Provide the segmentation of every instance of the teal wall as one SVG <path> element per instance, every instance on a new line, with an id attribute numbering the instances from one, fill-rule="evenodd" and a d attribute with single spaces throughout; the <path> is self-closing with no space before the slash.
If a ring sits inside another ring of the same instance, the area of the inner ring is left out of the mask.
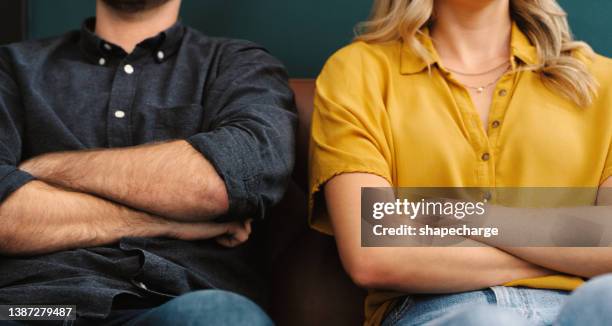
<path id="1" fill-rule="evenodd" d="M 316 76 L 325 60 L 334 51 L 350 41 L 354 25 L 367 17 L 372 0 L 184 0 L 183 9 L 181 15 L 184 22 L 210 35 L 243 38 L 252 40 L 265 46 L 286 64 L 292 77 L 312 77 Z M 577 38 L 587 41 L 599 52 L 612 57 L 612 0 L 559 0 L 569 13 L 572 26 Z M 78 28 L 84 17 L 94 15 L 94 0 L 30 0 L 30 19 L 29 34 L 30 38 L 38 38 L 61 34 L 66 30 Z"/>

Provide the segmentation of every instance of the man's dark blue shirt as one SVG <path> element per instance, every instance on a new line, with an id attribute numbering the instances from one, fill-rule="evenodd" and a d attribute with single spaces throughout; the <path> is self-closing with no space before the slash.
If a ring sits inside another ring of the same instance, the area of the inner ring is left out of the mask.
<path id="1" fill-rule="evenodd" d="M 0 47 L 0 203 L 34 177 L 18 169 L 20 162 L 45 153 L 100 148 L 116 148 L 184 138 L 213 165 L 226 184 L 230 201 L 230 209 L 226 219 L 265 217 L 268 208 L 278 202 L 284 193 L 293 165 L 295 117 L 293 97 L 284 67 L 261 47 L 249 42 L 208 37 L 179 23 L 155 37 L 142 42 L 128 55 L 122 49 L 99 38 L 92 32 L 95 21 L 91 19 L 85 22 L 82 29 L 54 39 L 27 42 Z M 261 304 L 266 299 L 256 242 L 250 241 L 235 249 L 222 248 L 212 241 L 191 242 L 157 238 L 127 238 L 111 246 L 72 250 L 32 257 L 0 257 L 0 304 L 76 304 L 79 316 L 103 319 L 111 309 L 114 298 L 143 298 L 143 302 L 157 303 L 196 289 L 218 288 L 240 293 Z"/>

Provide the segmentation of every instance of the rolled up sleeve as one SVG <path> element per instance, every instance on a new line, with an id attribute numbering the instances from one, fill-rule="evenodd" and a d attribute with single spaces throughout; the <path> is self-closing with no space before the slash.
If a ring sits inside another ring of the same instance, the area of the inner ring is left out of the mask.
<path id="1" fill-rule="evenodd" d="M 604 183 L 610 178 L 612 177 L 612 140 L 611 142 L 607 156 L 607 160 L 606 160 L 600 181 L 600 185 Z"/>
<path id="2" fill-rule="evenodd" d="M 0 204 L 11 194 L 25 184 L 34 178 L 29 174 L 20 170 L 13 166 L 5 165 L 0 165 Z"/>
<path id="3" fill-rule="evenodd" d="M 33 179 L 31 175 L 18 169 L 17 167 L 21 161 L 22 149 L 22 137 L 23 129 L 22 106 L 18 89 L 13 79 L 10 74 L 10 67 L 4 57 L 0 57 L 0 204 L 15 191 L 25 184 Z"/>
<path id="4" fill-rule="evenodd" d="M 288 77 L 282 64 L 257 45 L 243 41 L 235 41 L 227 46 L 218 67 L 218 74 L 206 94 L 204 105 L 205 115 L 203 132 L 189 138 L 188 142 L 209 160 L 225 183 L 230 205 L 228 218 L 235 219 L 264 217 L 268 208 L 278 202 L 283 196 L 294 165 L 294 151 L 296 117 L 293 95 L 288 85 Z"/>

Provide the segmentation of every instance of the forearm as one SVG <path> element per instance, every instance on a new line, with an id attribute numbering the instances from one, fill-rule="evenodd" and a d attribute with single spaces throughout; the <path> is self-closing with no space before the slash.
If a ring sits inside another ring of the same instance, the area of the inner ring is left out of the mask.
<path id="1" fill-rule="evenodd" d="M 486 243 L 492 246 L 497 247 L 513 255 L 537 265 L 563 273 L 585 277 L 591 277 L 612 272 L 612 249 L 610 245 L 611 238 L 609 218 L 612 214 L 612 206 L 592 206 L 588 207 L 541 209 L 535 208 L 496 208 L 492 210 L 493 219 L 491 224 L 500 227 L 501 237 L 481 238 L 474 238 L 474 240 Z M 528 245 L 512 245 L 516 234 L 520 234 L 525 238 L 519 239 Z M 608 203 L 600 201 L 600 205 L 607 205 Z M 544 244 L 537 248 L 538 243 Z M 530 242 L 537 244 L 529 246 Z M 508 233 L 508 237 L 503 236 Z"/>
<path id="2" fill-rule="evenodd" d="M 550 275 L 550 271 L 515 257 L 501 250 L 478 243 L 472 240 L 465 239 L 461 247 L 363 247 L 361 241 L 361 207 L 360 200 L 362 187 L 389 187 L 388 182 L 378 176 L 356 173 L 339 175 L 328 182 L 325 187 L 325 196 L 342 262 L 348 273 L 358 285 L 368 288 L 375 288 L 414 293 L 447 293 L 474 290 L 502 284 L 519 279 Z M 393 193 L 388 194 L 390 201 L 394 198 Z"/>
<path id="3" fill-rule="evenodd" d="M 70 249 L 105 245 L 117 242 L 120 238 L 129 236 L 140 237 L 152 237 L 165 235 L 166 229 L 164 220 L 110 202 L 87 194 L 63 190 L 38 181 L 32 181 L 18 190 L 0 205 L 0 215 L 2 219 L 2 227 L 0 231 L 0 254 L 11 255 L 31 255 L 48 253 Z"/>
<path id="4" fill-rule="evenodd" d="M 508 282 L 520 279 L 545 276 L 554 273 L 549 270 L 527 262 L 495 248 L 487 247 L 411 248 L 403 247 L 401 248 L 375 248 L 361 249 L 368 253 L 364 257 L 368 262 L 370 275 L 365 276 L 367 287 L 384 289 L 414 293 L 450 293 L 475 290 L 504 284 Z"/>
<path id="5" fill-rule="evenodd" d="M 35 158 L 25 163 L 21 167 L 41 180 L 78 191 L 97 195 L 139 210 L 173 219 L 187 221 L 207 221 L 226 213 L 229 205 L 225 185 L 210 163 L 184 140 L 165 143 L 118 149 L 54 153 Z"/>
<path id="6" fill-rule="evenodd" d="M 579 247 L 512 247 L 508 248 L 502 248 L 507 252 L 520 258 L 543 267 L 563 273 L 589 278 L 612 272 L 612 248 L 606 247 L 595 248 Z"/>

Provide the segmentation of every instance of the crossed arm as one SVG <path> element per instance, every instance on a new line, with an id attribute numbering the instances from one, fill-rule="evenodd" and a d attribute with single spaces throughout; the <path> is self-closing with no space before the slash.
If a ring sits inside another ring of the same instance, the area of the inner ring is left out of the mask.
<path id="1" fill-rule="evenodd" d="M 124 237 L 169 237 L 186 240 L 195 240 L 219 237 L 217 241 L 226 246 L 233 246 L 246 241 L 250 232 L 250 222 L 217 223 L 209 221 L 226 212 L 228 205 L 227 193 L 223 182 L 209 162 L 184 140 L 122 149 L 81 151 L 48 154 L 34 158 L 22 164 L 19 169 L 30 173 L 38 179 L 25 185 L 9 197 L 0 207 L 0 211 L 5 227 L 0 229 L 0 252 L 4 254 L 26 255 L 47 253 L 61 250 L 102 245 L 113 243 Z"/>
<path id="2" fill-rule="evenodd" d="M 63 152 L 47 154 L 32 159 L 22 164 L 20 169 L 30 173 L 39 180 L 61 187 L 98 196 L 148 213 L 180 221 L 202 222 L 213 219 L 227 212 L 229 205 L 227 191 L 223 181 L 209 162 L 187 142 L 177 141 L 119 149 Z"/>
<path id="3" fill-rule="evenodd" d="M 353 204 L 361 197 L 361 187 L 390 187 L 389 183 L 382 178 L 371 174 L 353 173 L 339 175 L 328 182 L 325 187 L 325 197 L 341 259 L 346 270 L 356 283 L 363 287 L 387 289 L 412 293 L 447 293 L 474 290 L 502 284 L 519 279 L 530 278 L 562 273 L 569 273 L 575 275 L 589 277 L 612 271 L 612 253 L 609 248 L 517 248 L 501 249 L 490 246 L 433 248 L 411 247 L 392 248 L 371 248 L 361 247 L 360 237 L 361 233 L 360 224 L 354 222 L 360 219 L 360 205 Z M 612 180 L 608 180 L 603 186 L 612 186 Z"/>

